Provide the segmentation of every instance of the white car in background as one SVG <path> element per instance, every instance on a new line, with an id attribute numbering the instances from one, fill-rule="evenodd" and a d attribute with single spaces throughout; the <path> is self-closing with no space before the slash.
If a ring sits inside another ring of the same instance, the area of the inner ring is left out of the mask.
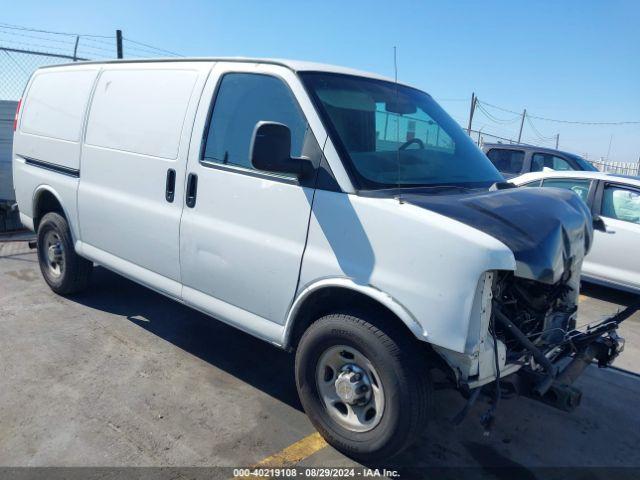
<path id="1" fill-rule="evenodd" d="M 577 171 L 550 171 L 525 174 L 511 180 L 515 185 L 529 187 L 553 187 L 573 190 L 587 204 L 595 218 L 600 217 L 602 221 L 601 228 L 595 228 L 593 247 L 583 262 L 582 280 L 634 292 L 640 292 L 640 177 L 632 177 L 599 172 Z"/>

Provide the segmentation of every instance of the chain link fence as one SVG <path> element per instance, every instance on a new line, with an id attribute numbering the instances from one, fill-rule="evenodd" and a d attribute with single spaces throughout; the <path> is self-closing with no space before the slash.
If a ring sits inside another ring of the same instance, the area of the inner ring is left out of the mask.
<path id="1" fill-rule="evenodd" d="M 43 52 L 26 50 L 0 45 L 0 233 L 19 229 L 20 225 L 17 209 L 14 208 L 13 186 L 11 170 L 11 150 L 13 131 L 13 118 L 18 100 L 22 97 L 26 85 L 32 73 L 39 68 L 45 66 L 63 64 L 88 59 L 74 55 L 66 55 L 62 53 Z"/>
<path id="2" fill-rule="evenodd" d="M 168 57 L 177 58 L 183 55 L 165 49 L 124 37 L 119 29 L 115 35 L 101 35 L 58 32 L 9 24 L 0 22 L 0 100 L 16 101 L 21 97 L 27 82 L 33 72 L 37 69 L 44 66 L 64 64 L 84 60 L 110 60 L 116 58 L 119 52 L 124 58 L 151 58 Z"/>
<path id="3" fill-rule="evenodd" d="M 17 100 L 21 97 L 28 80 L 33 72 L 40 67 L 51 65 L 64 64 L 80 60 L 88 60 L 84 58 L 63 55 L 31 51 L 0 47 L 0 100 Z"/>

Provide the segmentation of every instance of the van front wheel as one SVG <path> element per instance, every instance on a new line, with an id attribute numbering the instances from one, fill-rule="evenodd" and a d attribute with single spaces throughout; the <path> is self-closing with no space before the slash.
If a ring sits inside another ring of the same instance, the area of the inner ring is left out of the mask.
<path id="1" fill-rule="evenodd" d="M 296 354 L 296 380 L 301 402 L 313 425 L 333 447 L 351 457 L 363 461 L 381 460 L 395 455 L 414 442 L 425 429 L 431 401 L 431 383 L 424 353 L 418 346 L 417 342 L 392 322 L 368 321 L 358 316 L 342 314 L 332 314 L 319 319 L 308 328 L 300 341 Z"/>
<path id="2" fill-rule="evenodd" d="M 39 223 L 37 237 L 37 247 L 39 264 L 44 280 L 55 293 L 62 295 L 67 295 L 79 292 L 87 287 L 93 266 L 91 262 L 79 256 L 75 251 L 67 221 L 63 216 L 54 212 L 46 214 Z"/>

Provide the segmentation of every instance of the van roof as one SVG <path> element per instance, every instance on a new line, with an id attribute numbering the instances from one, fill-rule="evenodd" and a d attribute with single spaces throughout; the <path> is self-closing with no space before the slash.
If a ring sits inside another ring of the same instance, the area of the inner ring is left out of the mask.
<path id="1" fill-rule="evenodd" d="M 144 63 L 185 62 L 235 62 L 278 65 L 285 67 L 295 72 L 312 71 L 317 72 L 338 73 L 365 77 L 394 82 L 391 78 L 369 72 L 334 65 L 303 61 L 283 59 L 240 57 L 183 57 L 181 58 L 126 59 L 99 61 L 80 61 L 67 64 L 46 66 L 40 68 L 57 68 L 62 67 L 92 64 Z"/>

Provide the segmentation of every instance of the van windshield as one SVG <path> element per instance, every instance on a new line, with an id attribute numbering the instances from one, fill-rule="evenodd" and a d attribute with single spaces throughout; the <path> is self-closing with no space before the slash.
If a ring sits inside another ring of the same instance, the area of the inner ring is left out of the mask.
<path id="1" fill-rule="evenodd" d="M 473 188 L 487 187 L 504 179 L 489 160 L 448 114 L 427 94 L 418 90 L 390 82 L 355 76 L 327 73 L 306 72 L 300 74 L 322 116 L 335 144 L 352 176 L 360 189 L 373 189 L 452 185 Z"/>

